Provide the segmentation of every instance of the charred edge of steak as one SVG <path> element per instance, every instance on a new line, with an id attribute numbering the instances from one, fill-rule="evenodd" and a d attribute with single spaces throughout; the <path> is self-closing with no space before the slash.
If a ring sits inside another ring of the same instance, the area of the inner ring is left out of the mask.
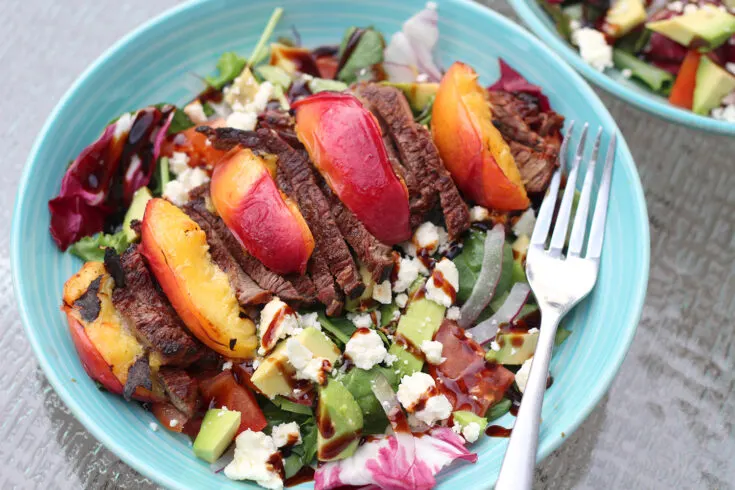
<path id="1" fill-rule="evenodd" d="M 163 364 L 171 365 L 186 366 L 200 357 L 204 349 L 200 343 L 192 338 L 166 298 L 155 286 L 152 278 L 136 245 L 132 245 L 120 258 L 125 274 L 126 288 L 115 288 L 112 297 L 113 303 L 141 342 L 150 349 L 160 353 L 163 358 Z"/>
<path id="2" fill-rule="evenodd" d="M 230 283 L 236 294 L 237 299 L 240 305 L 245 306 L 253 304 L 266 304 L 272 297 L 271 292 L 263 289 L 246 274 L 231 254 L 219 235 L 205 218 L 192 205 L 188 204 L 183 207 L 184 212 L 198 224 L 205 233 L 211 256 L 214 262 L 227 276 Z"/>
<path id="3" fill-rule="evenodd" d="M 73 307 L 79 311 L 82 318 L 85 322 L 92 322 L 98 318 L 101 310 L 101 302 L 98 296 L 99 289 L 101 284 L 102 276 L 97 276 L 90 284 L 86 291 L 74 302 Z"/>
<path id="4" fill-rule="evenodd" d="M 222 219 L 208 211 L 205 201 L 209 190 L 205 189 L 193 197 L 187 205 L 190 209 L 194 210 L 202 220 L 202 222 L 197 221 L 208 236 L 210 230 L 217 235 L 240 267 L 258 286 L 264 290 L 269 291 L 294 307 L 303 304 L 312 304 L 316 298 L 313 284 L 311 290 L 297 287 L 289 278 L 283 277 L 271 271 L 255 258 L 249 255 L 237 239 L 228 229 Z"/>
<path id="5" fill-rule="evenodd" d="M 149 355 L 145 354 L 138 358 L 129 368 L 125 385 L 123 391 L 123 395 L 126 401 L 130 401 L 135 391 L 139 386 L 149 390 L 153 389 L 152 388 L 151 373 L 148 356 Z"/>
<path id="6" fill-rule="evenodd" d="M 190 376 L 183 369 L 171 367 L 161 367 L 158 373 L 158 377 L 162 385 L 172 404 L 180 411 L 188 417 L 192 417 L 197 409 L 199 400 L 198 391 L 198 384 L 196 380 Z"/>
<path id="7" fill-rule="evenodd" d="M 115 282 L 115 287 L 121 288 L 125 287 L 125 276 L 120 259 L 120 257 L 116 251 L 110 247 L 106 247 L 104 254 L 104 262 L 105 268 Z"/>

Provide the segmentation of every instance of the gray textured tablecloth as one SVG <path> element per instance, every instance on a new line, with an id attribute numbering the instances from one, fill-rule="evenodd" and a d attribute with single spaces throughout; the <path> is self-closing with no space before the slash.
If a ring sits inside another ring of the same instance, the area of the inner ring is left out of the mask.
<path id="1" fill-rule="evenodd" d="M 735 137 L 715 137 L 672 125 L 638 111 L 603 93 L 602 98 L 619 124 L 636 159 L 646 193 L 651 225 L 651 270 L 648 296 L 638 332 L 625 362 L 609 393 L 573 436 L 537 468 L 536 487 L 544 489 L 735 488 L 735 190 Z M 5 231 L 0 236 L 0 351 L 5 364 L 0 371 L 0 488 L 150 488 L 154 486 L 99 444 L 71 415 L 46 381 L 24 335 L 13 296 L 9 266 L 9 228 L 16 187 L 32 142 L 52 108 L 81 71 L 112 43 L 145 20 L 176 3 L 172 0 L 128 0 L 121 2 L 93 0 L 0 0 L 0 132 L 3 136 L 0 154 L 0 214 Z M 488 2 L 491 7 L 513 18 L 512 10 L 500 0 Z"/>

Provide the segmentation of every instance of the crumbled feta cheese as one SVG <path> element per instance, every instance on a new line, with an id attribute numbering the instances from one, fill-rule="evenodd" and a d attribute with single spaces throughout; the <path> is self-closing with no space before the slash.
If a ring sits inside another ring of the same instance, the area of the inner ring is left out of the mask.
<path id="1" fill-rule="evenodd" d="M 399 308 L 403 308 L 407 305 L 408 298 L 407 294 L 403 293 L 396 295 L 395 300 L 396 304 Z"/>
<path id="2" fill-rule="evenodd" d="M 176 175 L 180 175 L 190 168 L 188 164 L 190 160 L 189 156 L 183 152 L 173 152 L 172 156 L 169 159 L 169 168 L 172 173 Z"/>
<path id="3" fill-rule="evenodd" d="M 188 168 L 178 175 L 176 179 L 169 181 L 166 185 L 163 192 L 163 197 L 167 199 L 178 206 L 185 204 L 189 199 L 189 191 L 209 181 L 210 179 L 207 173 L 199 167 L 194 168 Z"/>
<path id="4" fill-rule="evenodd" d="M 438 394 L 434 380 L 430 375 L 422 372 L 416 372 L 411 375 L 403 377 L 398 389 L 397 396 L 399 401 L 409 413 L 413 414 L 415 418 L 428 425 L 432 425 L 438 421 L 447 419 L 451 414 L 452 410 L 452 406 L 448 399 L 444 395 Z M 420 400 L 426 400 L 421 410 L 417 411 L 415 409 Z"/>
<path id="5" fill-rule="evenodd" d="M 186 115 L 196 124 L 205 123 L 208 119 L 204 111 L 203 106 L 198 99 L 185 106 L 183 110 Z"/>
<path id="6" fill-rule="evenodd" d="M 394 362 L 398 361 L 398 356 L 391 354 L 387 354 L 385 357 L 384 362 L 388 367 L 392 366 Z"/>
<path id="7" fill-rule="evenodd" d="M 345 355 L 350 358 L 355 365 L 359 368 L 367 370 L 384 361 L 387 354 L 387 351 L 378 333 L 374 330 L 363 331 L 359 330 L 355 332 L 347 343 L 345 349 Z"/>
<path id="8" fill-rule="evenodd" d="M 449 418 L 452 412 L 453 408 L 447 397 L 444 395 L 438 395 L 430 397 L 426 402 L 425 407 L 421 410 L 414 413 L 415 417 L 419 420 L 430 426 L 437 422 Z"/>
<path id="9" fill-rule="evenodd" d="M 315 312 L 310 313 L 302 314 L 297 314 L 298 318 L 298 322 L 301 328 L 307 328 L 312 327 L 316 329 L 321 331 L 321 325 L 318 318 L 318 314 Z"/>
<path id="10" fill-rule="evenodd" d="M 346 317 L 358 328 L 370 328 L 373 324 L 373 319 L 369 311 L 364 313 L 347 313 Z"/>
<path id="11" fill-rule="evenodd" d="M 405 292 L 418 277 L 421 263 L 418 259 L 411 259 L 403 258 L 400 261 L 397 277 L 393 289 L 396 293 Z"/>
<path id="12" fill-rule="evenodd" d="M 173 428 L 178 426 L 179 422 L 177 419 L 171 419 L 169 423 L 169 427 Z"/>
<path id="13" fill-rule="evenodd" d="M 524 235 L 529 236 L 533 233 L 536 221 L 535 213 L 533 209 L 529 208 L 522 214 L 513 226 L 513 231 L 516 236 L 520 236 Z"/>
<path id="14" fill-rule="evenodd" d="M 456 420 L 451 427 L 452 431 L 459 435 L 461 435 L 462 430 L 462 426 L 461 425 L 456 423 Z"/>
<path id="15" fill-rule="evenodd" d="M 252 480 L 262 487 L 274 490 L 279 490 L 283 488 L 283 481 L 278 470 L 269 461 L 274 454 L 279 454 L 273 438 L 261 432 L 254 432 L 248 429 L 237 436 L 235 440 L 236 444 L 233 461 L 226 466 L 224 470 L 225 476 L 233 480 Z"/>
<path id="16" fill-rule="evenodd" d="M 612 57 L 612 47 L 607 44 L 604 34 L 595 29 L 585 27 L 573 31 L 572 36 L 573 43 L 579 47 L 580 54 L 583 59 L 594 68 L 599 71 L 604 71 L 605 69 L 613 66 Z"/>
<path id="17" fill-rule="evenodd" d="M 731 73 L 735 74 L 735 62 L 727 62 L 725 65 L 726 69 Z"/>
<path id="18" fill-rule="evenodd" d="M 418 227 L 413 235 L 412 242 L 419 250 L 425 250 L 429 255 L 433 255 L 436 251 L 439 245 L 439 234 L 437 226 L 430 222 L 425 222 Z"/>
<path id="19" fill-rule="evenodd" d="M 257 113 L 251 112 L 242 112 L 236 111 L 229 115 L 226 120 L 226 126 L 237 129 L 246 131 L 250 131 L 254 130 L 257 124 Z"/>
<path id="20" fill-rule="evenodd" d="M 331 371 L 331 363 L 326 359 L 319 357 L 314 357 L 313 353 L 306 347 L 295 337 L 290 337 L 286 342 L 286 354 L 289 362 L 297 371 L 295 375 L 296 379 L 305 379 L 322 385 L 326 379 L 326 372 Z"/>
<path id="21" fill-rule="evenodd" d="M 679 0 L 675 0 L 675 1 L 669 3 L 666 8 L 671 11 L 680 13 L 683 12 L 684 7 L 684 3 L 683 2 Z"/>
<path id="22" fill-rule="evenodd" d="M 149 425 L 150 430 L 154 431 L 154 432 L 158 431 L 158 425 L 156 423 L 152 422 L 150 422 Z"/>
<path id="23" fill-rule="evenodd" d="M 230 361 L 226 361 L 228 362 L 223 363 L 222 368 L 223 372 L 225 370 L 231 370 L 233 365 L 234 364 Z"/>
<path id="24" fill-rule="evenodd" d="M 581 28 L 582 26 L 581 22 L 579 20 L 575 19 L 571 19 L 569 22 L 570 29 L 573 31 L 575 31 Z"/>
<path id="25" fill-rule="evenodd" d="M 493 340 L 490 345 L 491 349 L 492 350 L 497 352 L 501 350 L 501 348 L 499 344 L 494 340 Z"/>
<path id="26" fill-rule="evenodd" d="M 532 334 L 540 332 L 539 331 L 539 329 L 535 327 L 528 330 L 528 334 Z"/>
<path id="27" fill-rule="evenodd" d="M 401 313 L 399 309 L 395 309 L 392 314 L 391 321 L 395 321 L 399 319 L 401 317 Z"/>
<path id="28" fill-rule="evenodd" d="M 621 73 L 624 78 L 629 79 L 631 78 L 633 73 L 631 69 L 627 68 L 626 68 L 622 70 Z"/>
<path id="29" fill-rule="evenodd" d="M 379 284 L 374 285 L 373 289 L 372 298 L 380 303 L 385 304 L 390 304 L 392 299 L 391 284 L 389 280 L 387 280 Z"/>
<path id="30" fill-rule="evenodd" d="M 433 365 L 438 365 L 444 362 L 447 358 L 442 357 L 443 344 L 438 341 L 424 340 L 420 346 L 421 350 L 424 354 L 427 362 Z"/>
<path id="31" fill-rule="evenodd" d="M 480 206 L 475 206 L 470 209 L 470 220 L 473 222 L 482 222 L 488 220 L 490 215 L 488 210 L 484 207 Z"/>
<path id="32" fill-rule="evenodd" d="M 417 75 L 416 80 L 417 83 L 424 83 L 428 81 L 429 79 L 428 75 L 424 73 L 419 73 L 421 74 Z"/>
<path id="33" fill-rule="evenodd" d="M 517 372 L 515 376 L 515 381 L 517 385 L 520 392 L 523 393 L 525 390 L 528 380 L 530 372 L 532 360 L 532 357 L 523 362 L 520 369 Z"/>
<path id="34" fill-rule="evenodd" d="M 232 112 L 232 110 L 228 104 L 224 101 L 218 103 L 210 100 L 208 103 L 213 110 L 215 114 L 218 118 L 227 118 Z M 211 144 L 210 140 L 207 140 L 207 143 Z"/>
<path id="35" fill-rule="evenodd" d="M 432 273 L 426 284 L 426 298 L 446 307 L 451 307 L 459 287 L 459 276 L 457 268 L 451 260 L 444 258 L 436 264 Z M 452 288 L 454 292 L 452 293 L 448 291 L 448 287 Z"/>
<path id="36" fill-rule="evenodd" d="M 459 307 L 453 306 L 448 309 L 446 313 L 446 318 L 450 320 L 459 320 L 461 317 L 461 311 Z"/>
<path id="37" fill-rule="evenodd" d="M 259 366 L 261 362 L 261 359 L 257 358 L 253 360 L 252 364 L 253 370 L 256 370 Z"/>
<path id="38" fill-rule="evenodd" d="M 712 117 L 719 120 L 730 122 L 735 122 L 735 104 L 730 104 L 723 108 L 716 108 L 711 111 Z"/>
<path id="39" fill-rule="evenodd" d="M 264 355 L 272 349 L 279 340 L 294 334 L 294 331 L 299 328 L 298 319 L 292 309 L 277 297 L 266 304 L 261 313 L 258 331 L 261 342 L 258 352 L 260 355 Z"/>
<path id="40" fill-rule="evenodd" d="M 462 434 L 466 441 L 470 443 L 474 443 L 479 437 L 481 429 L 480 425 L 476 422 L 471 422 L 471 423 L 462 428 Z"/>
<path id="41" fill-rule="evenodd" d="M 690 14 L 695 12 L 699 10 L 699 6 L 697 4 L 689 3 L 688 4 L 684 6 L 683 11 L 685 14 Z"/>
<path id="42" fill-rule="evenodd" d="M 286 446 L 294 446 L 302 443 L 302 440 L 298 423 L 296 422 L 290 422 L 277 425 L 273 427 L 271 435 L 275 445 L 279 448 Z"/>
<path id="43" fill-rule="evenodd" d="M 322 385 L 326 382 L 327 373 L 331 371 L 332 367 L 331 363 L 327 359 L 319 357 L 313 357 L 302 370 L 297 371 L 296 375 L 296 379 L 304 379 Z"/>

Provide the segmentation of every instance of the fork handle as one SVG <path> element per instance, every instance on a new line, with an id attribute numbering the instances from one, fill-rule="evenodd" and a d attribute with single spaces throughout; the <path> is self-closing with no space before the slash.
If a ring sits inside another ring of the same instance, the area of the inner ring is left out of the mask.
<path id="1" fill-rule="evenodd" d="M 557 311 L 542 311 L 542 318 L 537 346 L 532 362 L 529 377 L 523 394 L 522 401 L 504 458 L 496 485 L 494 490 L 527 490 L 532 488 L 541 412 L 555 335 L 561 316 Z"/>

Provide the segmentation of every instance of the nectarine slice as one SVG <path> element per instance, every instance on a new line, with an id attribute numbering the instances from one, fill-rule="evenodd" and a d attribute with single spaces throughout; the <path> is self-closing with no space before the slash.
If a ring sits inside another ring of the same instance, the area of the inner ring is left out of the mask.
<path id="1" fill-rule="evenodd" d="M 230 358 L 245 359 L 253 357 L 257 343 L 254 324 L 249 318 L 240 318 L 240 309 L 233 289 L 226 275 L 212 260 L 204 231 L 180 209 L 164 199 L 154 198 L 148 202 L 141 228 L 141 250 L 158 282 L 174 308 L 192 334 L 213 350 Z"/>
<path id="2" fill-rule="evenodd" d="M 457 185 L 467 198 L 483 206 L 498 210 L 523 210 L 530 205 L 520 174 L 509 147 L 493 124 L 491 107 L 473 69 L 463 63 L 455 62 L 445 74 L 438 89 L 432 112 L 432 135 L 444 163 Z"/>

